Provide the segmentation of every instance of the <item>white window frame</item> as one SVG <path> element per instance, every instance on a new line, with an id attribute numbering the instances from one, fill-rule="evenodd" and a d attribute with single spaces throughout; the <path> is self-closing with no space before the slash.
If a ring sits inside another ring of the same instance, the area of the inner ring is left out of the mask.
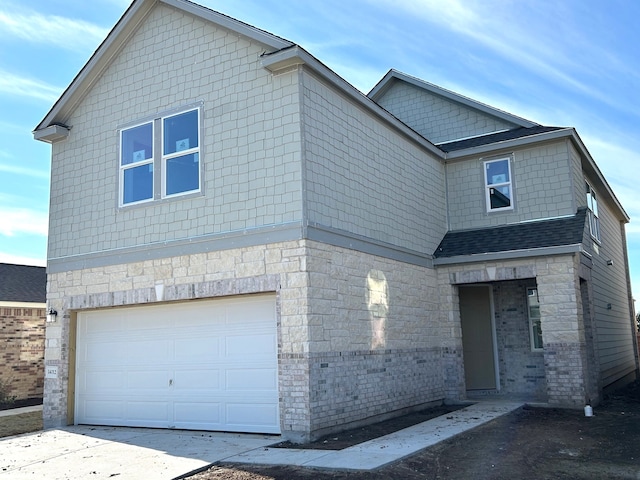
<path id="1" fill-rule="evenodd" d="M 144 121 L 119 130 L 119 152 L 118 156 L 119 174 L 119 202 L 120 206 L 128 206 L 137 205 L 154 201 L 155 179 L 155 171 L 154 158 L 156 154 L 156 149 L 154 144 L 155 132 L 155 125 L 153 121 Z M 151 158 L 141 160 L 141 161 L 134 161 L 128 164 L 123 165 L 122 151 L 123 147 L 123 136 L 126 131 L 134 129 L 148 124 L 151 124 L 152 132 L 152 154 Z M 124 178 L 126 170 L 139 167 L 145 165 L 152 165 L 153 171 L 152 190 L 152 194 L 150 198 L 132 202 L 124 203 Z"/>
<path id="2" fill-rule="evenodd" d="M 192 195 L 198 195 L 202 193 L 203 178 L 202 137 L 202 104 L 188 106 L 162 113 L 141 121 L 124 126 L 119 128 L 118 179 L 118 208 L 125 208 L 167 199 Z M 184 150 L 164 155 L 164 120 L 192 111 L 197 111 L 197 146 Z M 176 157 L 198 154 L 198 185 L 196 189 L 170 194 L 166 194 L 167 162 Z M 122 165 L 123 143 L 123 135 L 127 131 L 148 124 L 152 125 L 152 158 L 130 163 L 126 165 Z M 152 197 L 139 201 L 124 203 L 124 172 L 129 169 L 141 166 L 146 164 L 153 165 L 153 174 Z"/>
<path id="3" fill-rule="evenodd" d="M 526 287 L 527 311 L 529 324 L 530 344 L 532 352 L 539 352 L 543 351 L 544 347 L 541 330 L 541 319 L 539 307 L 539 296 L 537 287 Z M 530 302 L 530 298 L 535 295 L 538 305 L 537 315 L 532 314 L 532 306 Z M 540 333 L 539 337 L 540 341 L 540 347 L 536 346 L 536 341 L 537 335 L 534 328 L 536 323 L 540 323 Z"/>
<path id="4" fill-rule="evenodd" d="M 514 185 L 511 166 L 511 157 L 503 157 L 490 160 L 484 161 L 483 166 L 485 198 L 486 209 L 487 213 L 507 211 L 510 211 L 514 209 Z M 489 180 L 487 175 L 488 167 L 490 164 L 499 162 L 507 162 L 508 181 L 507 179 L 503 182 L 489 184 Z M 497 188 L 504 187 L 509 186 L 510 196 L 510 206 L 492 208 L 491 203 L 491 191 Z"/>
<path id="5" fill-rule="evenodd" d="M 586 198 L 587 202 L 589 226 L 591 237 L 599 243 L 601 242 L 601 235 L 600 222 L 598 210 L 598 196 L 593 188 L 588 181 L 585 180 Z"/>
<path id="6" fill-rule="evenodd" d="M 193 190 L 171 194 L 166 194 L 167 176 L 167 169 L 166 165 L 169 160 L 183 156 L 194 154 L 198 154 L 199 164 L 201 161 L 200 149 L 201 143 L 200 124 L 201 120 L 201 113 L 200 108 L 190 108 L 164 116 L 160 118 L 161 130 L 161 150 L 160 154 L 161 158 L 161 194 L 162 198 L 172 198 L 201 192 L 202 180 L 202 170 L 199 165 L 198 188 Z M 192 111 L 197 111 L 198 139 L 198 146 L 169 154 L 164 154 L 165 130 L 165 120 L 172 117 L 187 113 Z"/>

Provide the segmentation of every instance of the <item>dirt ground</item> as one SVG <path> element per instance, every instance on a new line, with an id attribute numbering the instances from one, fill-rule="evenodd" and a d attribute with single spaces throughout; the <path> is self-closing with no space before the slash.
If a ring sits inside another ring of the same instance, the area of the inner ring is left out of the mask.
<path id="1" fill-rule="evenodd" d="M 594 410 L 594 417 L 585 417 L 583 411 L 524 407 L 512 413 L 378 470 L 365 472 L 332 471 L 283 466 L 216 465 L 204 472 L 191 476 L 188 480 L 311 480 L 338 479 L 342 480 L 425 479 L 451 480 L 474 479 L 599 480 L 640 479 L 640 381 L 608 397 Z M 383 428 L 380 424 L 337 435 L 305 447 L 338 449 L 394 430 L 393 420 Z M 398 418 L 397 423 L 407 421 Z"/>

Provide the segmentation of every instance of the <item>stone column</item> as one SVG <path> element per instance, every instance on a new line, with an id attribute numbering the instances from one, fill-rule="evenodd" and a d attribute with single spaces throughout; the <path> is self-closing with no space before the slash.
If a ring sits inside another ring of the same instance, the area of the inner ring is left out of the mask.
<path id="1" fill-rule="evenodd" d="M 584 405 L 588 396 L 588 367 L 584 328 L 580 305 L 580 286 L 578 272 L 577 255 L 541 258 L 537 262 L 537 281 L 540 306 L 548 400 L 550 404 L 578 407 Z"/>

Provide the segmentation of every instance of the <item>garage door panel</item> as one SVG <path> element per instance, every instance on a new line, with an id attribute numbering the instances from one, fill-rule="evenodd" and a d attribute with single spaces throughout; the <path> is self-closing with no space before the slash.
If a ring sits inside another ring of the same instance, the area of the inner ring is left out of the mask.
<path id="1" fill-rule="evenodd" d="M 175 339 L 175 360 L 178 362 L 186 362 L 209 361 L 220 357 L 220 338 L 212 335 L 209 331 L 209 336 L 204 336 Z"/>
<path id="2" fill-rule="evenodd" d="M 279 417 L 277 375 L 277 346 L 274 295 L 264 295 L 203 301 L 80 312 L 78 319 L 78 333 L 76 367 L 76 422 L 92 424 L 218 430 L 264 433 L 279 433 Z"/>
<path id="3" fill-rule="evenodd" d="M 278 432 L 270 431 L 269 427 L 273 425 L 278 416 L 277 407 L 271 404 L 249 403 L 228 403 L 226 406 L 226 422 L 232 431 L 242 431 L 251 429 L 262 430 L 266 433 L 280 433 Z"/>
<path id="4" fill-rule="evenodd" d="M 110 370 L 112 371 L 95 372 L 91 375 L 83 374 L 80 379 L 80 386 L 81 391 L 90 391 L 96 393 L 102 393 L 114 390 L 120 390 L 124 388 L 126 384 L 125 382 L 126 376 L 124 371 L 120 370 Z"/>
<path id="5" fill-rule="evenodd" d="M 78 350 L 78 352 L 81 356 L 81 361 L 87 365 L 99 365 L 104 364 L 104 358 L 111 358 L 111 364 L 126 363 L 127 351 L 126 345 L 119 342 L 104 342 L 94 341 L 85 345 L 84 348 Z"/>
<path id="6" fill-rule="evenodd" d="M 258 368 L 248 369 L 241 369 L 236 368 L 226 371 L 226 390 L 245 391 L 263 390 L 274 391 L 277 387 L 277 373 L 275 369 L 262 369 Z"/>
<path id="7" fill-rule="evenodd" d="M 129 370 L 126 374 L 126 386 L 129 391 L 148 390 L 167 390 L 170 386 L 170 380 L 168 372 L 164 370 L 151 370 L 146 369 L 142 370 Z"/>
<path id="8" fill-rule="evenodd" d="M 222 425 L 221 403 L 215 402 L 192 402 L 184 401 L 184 402 L 174 402 L 174 415 L 177 428 L 186 428 L 178 425 L 192 424 L 191 425 L 205 424 L 209 426 L 218 425 Z"/>
<path id="9" fill-rule="evenodd" d="M 173 346 L 171 340 L 167 339 L 149 340 L 141 340 L 130 337 L 126 354 L 126 361 L 128 365 L 145 365 L 161 363 L 166 363 L 172 359 L 173 355 Z"/>
<path id="10" fill-rule="evenodd" d="M 225 342 L 226 350 L 226 355 L 229 357 L 239 356 L 246 357 L 265 356 L 270 357 L 276 353 L 276 347 L 275 336 L 272 334 L 254 334 L 252 335 L 232 335 L 227 337 Z"/>
<path id="11" fill-rule="evenodd" d="M 219 390 L 221 386 L 220 377 L 221 373 L 220 369 L 195 369 L 193 370 L 176 370 L 174 376 L 174 386 L 176 390 L 189 390 L 193 391 L 212 390 Z"/>
<path id="12" fill-rule="evenodd" d="M 170 421 L 169 416 L 169 412 L 170 406 L 169 402 L 153 401 L 144 400 L 132 401 L 131 400 L 126 402 L 126 417 L 130 422 L 137 423 L 146 423 L 146 426 L 164 426 Z"/>

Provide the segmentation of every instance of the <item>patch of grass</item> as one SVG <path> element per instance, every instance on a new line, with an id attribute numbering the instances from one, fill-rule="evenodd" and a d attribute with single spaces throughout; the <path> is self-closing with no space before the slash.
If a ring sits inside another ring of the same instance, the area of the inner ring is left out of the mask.
<path id="1" fill-rule="evenodd" d="M 0 417 L 0 438 L 11 436 L 42 430 L 43 429 L 42 414 L 41 410 L 40 411 Z"/>

